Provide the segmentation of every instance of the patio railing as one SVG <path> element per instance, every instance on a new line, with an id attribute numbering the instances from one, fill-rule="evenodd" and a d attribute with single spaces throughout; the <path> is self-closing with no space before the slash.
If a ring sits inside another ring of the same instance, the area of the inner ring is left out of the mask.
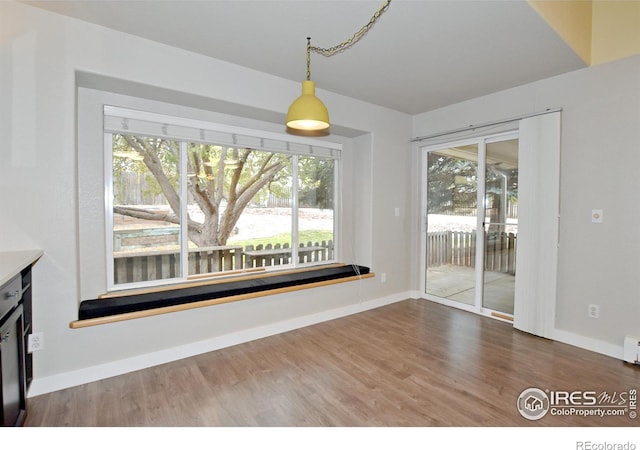
<path id="1" fill-rule="evenodd" d="M 476 232 L 450 231 L 427 233 L 427 264 L 429 268 L 448 264 L 467 267 L 475 267 L 476 251 Z M 485 233 L 485 244 L 484 267 L 487 270 L 504 273 L 515 274 L 516 268 L 516 260 L 517 234 L 504 232 Z"/>

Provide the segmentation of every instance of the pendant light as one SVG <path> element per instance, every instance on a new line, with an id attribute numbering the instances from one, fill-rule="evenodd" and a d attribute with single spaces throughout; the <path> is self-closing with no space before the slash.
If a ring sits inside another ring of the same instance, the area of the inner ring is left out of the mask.
<path id="1" fill-rule="evenodd" d="M 322 101 L 315 96 L 315 82 L 311 81 L 310 76 L 310 52 L 311 50 L 310 37 L 307 37 L 307 76 L 306 80 L 302 82 L 302 95 L 295 100 L 289 108 L 286 120 L 287 132 L 294 134 L 310 136 L 318 136 L 329 135 L 328 131 L 330 126 L 328 110 Z"/>
<path id="2" fill-rule="evenodd" d="M 289 108 L 286 119 L 286 131 L 291 134 L 303 136 L 325 136 L 329 134 L 330 123 L 328 110 L 322 101 L 315 96 L 315 82 L 311 81 L 310 64 L 310 53 L 313 51 L 327 57 L 333 55 L 350 47 L 363 37 L 376 22 L 382 13 L 388 9 L 392 0 L 386 0 L 371 18 L 368 24 L 363 27 L 349 39 L 331 48 L 323 48 L 312 46 L 310 42 L 311 38 L 307 37 L 306 57 L 307 69 L 306 80 L 302 82 L 302 95 L 295 100 Z"/>

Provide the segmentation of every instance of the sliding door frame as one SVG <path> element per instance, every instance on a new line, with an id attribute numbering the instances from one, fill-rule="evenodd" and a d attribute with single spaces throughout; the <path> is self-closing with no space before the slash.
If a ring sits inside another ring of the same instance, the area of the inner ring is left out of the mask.
<path id="1" fill-rule="evenodd" d="M 439 144 L 420 146 L 420 155 L 421 190 L 420 194 L 421 204 L 420 259 L 420 293 L 422 298 L 428 300 L 489 317 L 512 324 L 513 320 L 511 315 L 484 307 L 483 303 L 484 263 L 484 238 L 486 174 L 486 145 L 512 139 L 519 139 L 519 131 L 516 129 L 493 134 L 480 135 L 475 137 L 461 140 L 452 140 Z M 478 156 L 477 169 L 478 184 L 476 201 L 477 205 L 476 222 L 475 287 L 475 300 L 473 305 L 468 304 L 428 294 L 426 289 L 427 277 L 427 262 L 426 258 L 428 225 L 427 203 L 428 199 L 428 156 L 430 152 L 465 145 L 477 145 Z"/>

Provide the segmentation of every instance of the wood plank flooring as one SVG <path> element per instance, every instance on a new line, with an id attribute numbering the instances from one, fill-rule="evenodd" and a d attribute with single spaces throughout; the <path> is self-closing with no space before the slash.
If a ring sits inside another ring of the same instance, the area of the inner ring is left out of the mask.
<path id="1" fill-rule="evenodd" d="M 639 420 L 622 417 L 547 416 L 537 421 L 524 420 L 516 409 L 517 398 L 524 389 L 532 387 L 552 390 L 621 392 L 640 388 L 640 369 L 618 360 L 563 344 L 535 337 L 515 330 L 508 324 L 422 300 L 407 300 L 370 311 L 120 376 L 31 398 L 26 426 L 43 427 L 254 426 L 339 427 L 370 426 L 386 427 L 573 426 L 639 426 Z"/>

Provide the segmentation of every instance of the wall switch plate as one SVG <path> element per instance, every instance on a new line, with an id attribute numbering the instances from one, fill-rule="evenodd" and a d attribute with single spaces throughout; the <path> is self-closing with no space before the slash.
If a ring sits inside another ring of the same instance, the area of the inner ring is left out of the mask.
<path id="1" fill-rule="evenodd" d="M 603 223 L 603 210 L 598 209 L 594 209 L 592 210 L 591 219 L 592 223 Z"/>
<path id="2" fill-rule="evenodd" d="M 28 335 L 28 352 L 30 353 L 44 349 L 44 338 L 42 332 L 37 333 L 33 333 Z"/>

